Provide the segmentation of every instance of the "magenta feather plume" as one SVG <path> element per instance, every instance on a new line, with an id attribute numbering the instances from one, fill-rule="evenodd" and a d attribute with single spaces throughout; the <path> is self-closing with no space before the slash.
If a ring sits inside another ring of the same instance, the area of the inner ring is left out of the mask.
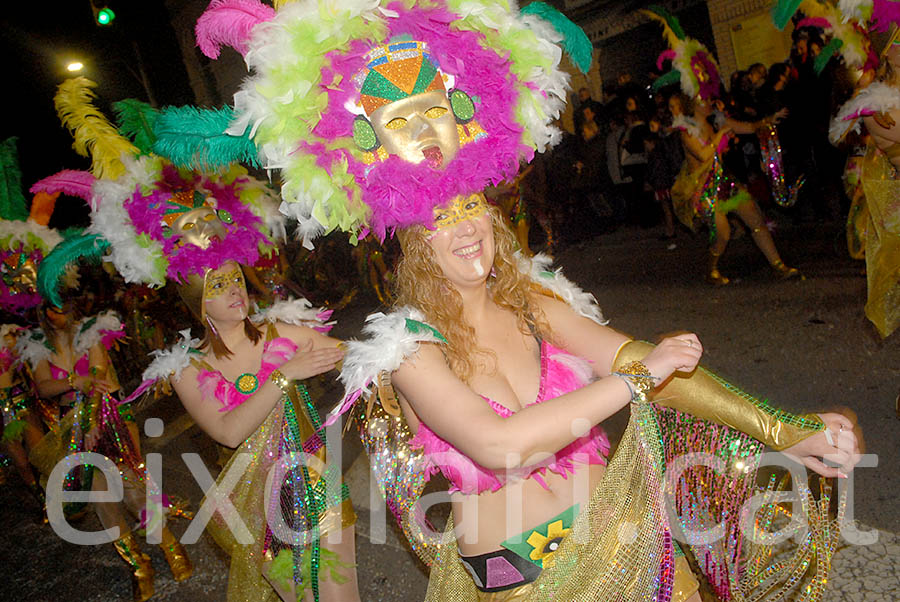
<path id="1" fill-rule="evenodd" d="M 806 27 L 825 29 L 829 29 L 833 28 L 832 24 L 827 18 L 821 17 L 809 17 L 801 20 L 796 24 L 796 29 L 800 29 Z"/>
<path id="2" fill-rule="evenodd" d="M 243 55 L 246 51 L 251 30 L 259 23 L 271 20 L 275 15 L 274 9 L 256 0 L 213 0 L 198 20 L 195 28 L 196 42 L 203 54 L 212 59 L 218 58 L 221 46 L 225 45 L 233 47 Z"/>
<path id="3" fill-rule="evenodd" d="M 900 2 L 888 0 L 874 0 L 871 21 L 871 28 L 875 31 L 887 32 L 892 24 L 900 24 Z"/>
<path id="4" fill-rule="evenodd" d="M 657 69 L 662 71 L 665 61 L 670 60 L 674 60 L 677 56 L 674 50 L 669 49 L 662 52 L 659 56 L 657 60 Z"/>
<path id="5" fill-rule="evenodd" d="M 35 194 L 42 192 L 52 194 L 59 192 L 80 198 L 90 203 L 92 195 L 91 192 L 92 186 L 96 179 L 94 175 L 88 171 L 72 170 L 63 170 L 58 173 L 38 181 L 30 189 L 30 193 Z"/>

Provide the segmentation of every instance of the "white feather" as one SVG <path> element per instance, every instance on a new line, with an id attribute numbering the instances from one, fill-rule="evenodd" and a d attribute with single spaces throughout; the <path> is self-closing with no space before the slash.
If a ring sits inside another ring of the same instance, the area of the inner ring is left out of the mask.
<path id="1" fill-rule="evenodd" d="M 294 325 L 312 327 L 333 326 L 337 321 L 323 322 L 318 316 L 326 309 L 319 307 L 313 307 L 310 301 L 303 298 L 275 302 L 272 306 L 258 311 L 249 317 L 254 324 L 281 322 Z"/>
<path id="2" fill-rule="evenodd" d="M 156 350 L 150 353 L 154 358 L 142 375 L 142 381 L 156 381 L 173 377 L 176 381 L 180 380 L 182 372 L 190 363 L 201 341 L 196 338 L 192 338 L 190 329 L 186 329 L 179 332 L 182 337 L 180 341 L 167 350 Z"/>
<path id="3" fill-rule="evenodd" d="M 368 316 L 362 332 L 366 340 L 350 340 L 345 342 L 345 353 L 340 379 L 348 396 L 358 391 L 367 389 L 377 375 L 383 371 L 392 372 L 398 369 L 405 360 L 416 353 L 421 342 L 443 343 L 429 328 L 422 328 L 415 334 L 407 328 L 407 319 L 424 322 L 424 316 L 419 310 L 409 307 L 400 307 L 389 314 L 377 313 Z M 334 409 L 329 415 L 334 415 L 338 409 Z"/>
<path id="4" fill-rule="evenodd" d="M 561 268 L 551 270 L 551 258 L 543 254 L 538 254 L 529 259 L 517 251 L 516 255 L 520 271 L 529 276 L 534 282 L 547 289 L 567 303 L 578 314 L 602 325 L 607 324 L 594 296 L 579 287 L 562 275 Z"/>
<path id="5" fill-rule="evenodd" d="M 57 231 L 36 223 L 29 219 L 25 221 L 11 220 L 0 220 L 0 247 L 13 251 L 18 251 L 22 246 L 28 253 L 37 246 L 45 255 L 63 240 Z"/>
<path id="6" fill-rule="evenodd" d="M 900 109 L 900 91 L 882 82 L 873 82 L 842 106 L 830 124 L 829 137 L 832 143 L 837 143 L 851 131 L 860 132 L 860 113 L 880 113 Z"/>
<path id="7" fill-rule="evenodd" d="M 48 346 L 45 334 L 38 328 L 27 330 L 19 335 L 16 341 L 16 352 L 22 362 L 27 362 L 31 369 L 35 370 L 40 362 L 44 360 L 48 360 L 52 354 L 52 350 Z"/>
<path id="8" fill-rule="evenodd" d="M 80 321 L 77 326 L 76 334 L 74 338 L 73 345 L 75 351 L 79 357 L 89 351 L 92 347 L 101 342 L 104 335 L 108 332 L 116 332 L 121 331 L 124 327 L 118 315 L 112 311 L 105 311 L 95 316 L 96 320 L 89 327 L 84 326 L 93 318 L 89 317 Z"/>

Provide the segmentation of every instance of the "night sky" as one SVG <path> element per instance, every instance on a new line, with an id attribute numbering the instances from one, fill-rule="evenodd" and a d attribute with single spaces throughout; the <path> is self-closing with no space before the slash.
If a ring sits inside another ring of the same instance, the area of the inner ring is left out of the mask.
<path id="1" fill-rule="evenodd" d="M 20 163 L 24 176 L 23 186 L 27 190 L 35 181 L 64 169 L 88 169 L 89 161 L 72 151 L 72 138 L 59 122 L 53 106 L 53 98 L 57 85 L 68 76 L 64 65 L 76 58 L 86 65 L 81 74 L 96 82 L 97 105 L 112 121 L 111 103 L 128 97 L 150 102 L 149 94 L 141 82 L 139 64 L 143 64 L 151 91 L 158 106 L 190 104 L 193 100 L 177 43 L 162 0 L 95 0 L 95 4 L 109 6 L 117 14 L 112 26 L 104 27 L 95 26 L 90 0 L 57 0 L 48 3 L 34 2 L 7 3 L 0 18 L 2 25 L 0 43 L 6 57 L 3 116 L 0 126 L 0 140 L 17 135 Z M 78 201 L 60 200 L 53 222 L 77 222 L 85 211 Z"/>

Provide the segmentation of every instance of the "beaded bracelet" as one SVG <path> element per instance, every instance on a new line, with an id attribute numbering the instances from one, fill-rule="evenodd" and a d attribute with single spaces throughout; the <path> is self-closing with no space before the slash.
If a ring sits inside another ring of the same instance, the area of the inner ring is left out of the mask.
<path id="1" fill-rule="evenodd" d="M 288 394 L 290 382 L 283 374 L 280 370 L 276 369 L 271 372 L 269 379 L 281 389 L 283 393 Z"/>
<path id="2" fill-rule="evenodd" d="M 655 386 L 657 378 L 653 377 L 648 368 L 641 361 L 633 361 L 622 368 L 622 370 L 611 373 L 624 380 L 628 386 L 632 394 L 632 402 L 645 403 L 648 401 L 648 395 Z"/>

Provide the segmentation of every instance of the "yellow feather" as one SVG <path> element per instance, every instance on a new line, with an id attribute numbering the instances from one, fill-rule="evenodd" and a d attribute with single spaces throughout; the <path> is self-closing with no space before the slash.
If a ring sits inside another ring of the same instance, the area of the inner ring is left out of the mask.
<path id="1" fill-rule="evenodd" d="M 669 25 L 665 18 L 651 11 L 642 9 L 639 11 L 661 25 L 663 29 L 663 34 L 669 47 L 672 49 L 678 48 L 677 47 L 684 42 L 678 38 Z"/>
<path id="2" fill-rule="evenodd" d="M 67 80 L 60 85 L 54 98 L 54 105 L 63 126 L 67 128 L 74 137 L 73 149 L 79 154 L 92 159 L 91 171 L 95 177 L 113 179 L 124 173 L 125 167 L 121 160 L 122 153 L 132 156 L 139 154 L 138 149 L 122 136 L 101 112 L 92 103 L 95 95 L 91 88 L 96 87 L 96 83 L 83 77 L 75 77 Z"/>

